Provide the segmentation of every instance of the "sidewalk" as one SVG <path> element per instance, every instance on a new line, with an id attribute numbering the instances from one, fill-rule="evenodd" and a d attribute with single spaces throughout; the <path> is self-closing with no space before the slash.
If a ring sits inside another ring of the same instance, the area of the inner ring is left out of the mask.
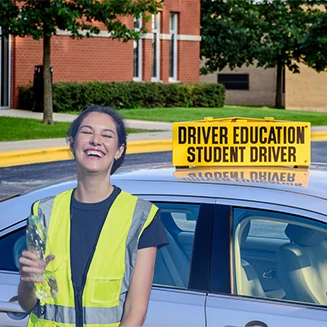
<path id="1" fill-rule="evenodd" d="M 0 142 L 0 167 L 5 167 L 39 162 L 43 162 L 73 159 L 70 152 L 65 138 L 56 138 L 54 139 L 47 139 L 22 141 Z M 127 128 L 132 128 L 146 130 L 159 130 L 163 132 L 155 132 L 135 133 L 128 135 L 128 143 L 127 154 L 138 153 L 168 151 L 172 149 L 171 131 L 173 127 L 171 123 L 134 120 L 125 120 L 125 124 Z M 0 110 L 0 116 L 27 118 L 38 119 L 42 120 L 44 114 L 25 110 L 11 109 Z M 327 126 L 313 126 L 311 129 L 311 141 L 327 141 Z M 61 122 L 72 122 L 77 116 L 69 114 L 54 113 L 54 121 Z"/>

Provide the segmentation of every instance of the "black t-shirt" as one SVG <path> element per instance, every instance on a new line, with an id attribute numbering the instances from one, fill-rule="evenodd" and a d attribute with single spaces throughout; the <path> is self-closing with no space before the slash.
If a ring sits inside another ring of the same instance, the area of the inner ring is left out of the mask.
<path id="1" fill-rule="evenodd" d="M 112 204 L 121 191 L 119 187 L 114 187 L 114 190 L 108 198 L 98 203 L 82 203 L 77 201 L 72 194 L 71 209 L 71 234 L 70 241 L 72 280 L 75 285 L 79 287 L 83 284 L 83 274 L 89 261 L 93 255 L 102 227 Z M 143 232 L 139 240 L 138 249 L 150 247 L 160 247 L 169 243 L 162 222 L 157 214 L 147 228 Z"/>

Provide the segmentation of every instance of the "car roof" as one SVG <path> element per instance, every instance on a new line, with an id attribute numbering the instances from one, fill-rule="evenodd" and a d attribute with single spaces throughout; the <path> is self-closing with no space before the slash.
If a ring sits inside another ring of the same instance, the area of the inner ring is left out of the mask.
<path id="1" fill-rule="evenodd" d="M 152 199 L 162 195 L 200 196 L 204 197 L 232 199 L 244 201 L 261 201 L 272 204 L 281 204 L 295 208 L 301 208 L 325 215 L 327 196 L 327 165 L 312 165 L 309 169 L 291 168 L 273 168 L 247 167 L 231 168 L 181 168 L 177 169 L 169 163 L 155 165 L 142 165 L 130 167 L 122 167 L 112 176 L 111 183 L 120 187 L 128 192 L 141 196 L 152 195 Z M 40 199 L 57 194 L 69 189 L 76 187 L 76 179 L 37 187 L 8 199 L 3 199 L 0 203 L 0 232 L 30 215 L 32 203 Z M 297 196 L 303 194 L 302 199 Z"/>
<path id="2" fill-rule="evenodd" d="M 318 197 L 327 200 L 327 164 L 313 164 L 308 168 L 280 167 L 237 167 L 233 168 L 227 167 L 184 167 L 176 168 L 167 163 L 149 167 L 134 169 L 130 171 L 126 170 L 119 171 L 118 174 L 113 176 L 112 181 L 118 181 L 159 182 L 203 184 L 231 185 L 248 186 L 260 188 L 266 188 L 284 191 L 299 193 Z"/>
<path id="3" fill-rule="evenodd" d="M 240 186 L 249 186 L 256 188 L 268 188 L 274 190 L 284 191 L 298 193 L 318 197 L 327 200 L 327 164 L 316 163 L 307 168 L 279 167 L 178 167 L 173 167 L 168 163 L 148 164 L 142 164 L 134 166 L 122 166 L 115 174 L 111 176 L 111 182 L 115 183 L 132 181 L 139 182 L 162 182 L 171 183 L 202 184 Z M 14 197 L 49 189 L 65 189 L 76 186 L 76 180 L 72 179 L 64 182 L 55 182 L 46 185 L 42 185 L 12 196 Z M 2 199 L 0 202 L 6 201 L 8 199 Z"/>

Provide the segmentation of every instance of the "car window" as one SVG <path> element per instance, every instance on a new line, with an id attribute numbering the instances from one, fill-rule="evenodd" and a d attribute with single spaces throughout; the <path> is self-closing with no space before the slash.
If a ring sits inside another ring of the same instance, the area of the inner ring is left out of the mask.
<path id="1" fill-rule="evenodd" d="M 166 212 L 170 213 L 176 226 L 182 231 L 186 232 L 186 231 L 195 233 L 195 229 L 196 225 L 198 211 L 195 213 L 186 209 L 177 209 L 173 211 L 168 208 L 161 209 L 162 213 Z"/>
<path id="2" fill-rule="evenodd" d="M 234 279 L 234 294 L 250 296 L 319 305 L 327 305 L 326 291 L 327 287 L 327 277 L 325 272 L 327 268 L 327 228 L 326 224 L 307 218 L 282 213 L 242 208 L 233 208 L 233 261 L 235 274 Z"/>
<path id="3" fill-rule="evenodd" d="M 252 220 L 251 222 L 249 231 L 248 235 L 249 237 L 253 237 L 274 238 L 287 239 L 287 236 L 285 234 L 285 229 L 288 223 L 279 221 L 274 221 L 274 223 L 268 220 L 261 220 L 257 219 L 259 220 Z"/>
<path id="4" fill-rule="evenodd" d="M 5 235 L 0 238 L 0 254 L 1 252 L 0 261 L 0 270 L 14 271 L 18 271 L 19 267 L 18 260 L 20 256 L 22 251 L 25 247 L 25 227 Z"/>
<path id="5" fill-rule="evenodd" d="M 157 202 L 156 204 L 160 210 L 160 218 L 165 228 L 169 242 L 169 245 L 163 247 L 158 250 L 154 275 L 154 285 L 175 287 L 182 288 L 187 288 L 189 280 L 190 266 L 196 224 L 199 212 L 199 204 L 175 203 L 169 203 Z"/>

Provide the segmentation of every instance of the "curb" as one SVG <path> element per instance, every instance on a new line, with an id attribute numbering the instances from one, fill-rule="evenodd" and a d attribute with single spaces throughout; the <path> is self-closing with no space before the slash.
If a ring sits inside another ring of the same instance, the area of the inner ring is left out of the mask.
<path id="1" fill-rule="evenodd" d="M 73 158 L 68 146 L 60 146 L 56 147 L 42 148 L 36 149 L 24 150 L 0 152 L 0 168 L 7 167 L 29 164 L 68 160 L 72 160 Z M 134 141 L 128 142 L 127 154 L 172 151 L 172 139 L 167 139 L 165 140 Z M 327 141 L 327 132 L 323 131 L 316 131 L 311 133 L 311 141 L 316 142 Z"/>
<path id="2" fill-rule="evenodd" d="M 327 132 L 325 131 L 314 131 L 316 132 L 311 132 L 311 141 L 315 141 L 318 142 L 323 141 L 327 141 Z"/>
<path id="3" fill-rule="evenodd" d="M 47 162 L 68 160 L 72 160 L 73 156 L 70 151 L 68 145 L 66 146 L 60 146 L 54 147 L 24 150 L 12 151 L 0 152 L 0 168 L 7 167 L 29 164 Z M 132 141 L 128 142 L 127 154 L 142 153 L 155 152 L 172 151 L 172 140 L 150 140 L 148 141 Z"/>

